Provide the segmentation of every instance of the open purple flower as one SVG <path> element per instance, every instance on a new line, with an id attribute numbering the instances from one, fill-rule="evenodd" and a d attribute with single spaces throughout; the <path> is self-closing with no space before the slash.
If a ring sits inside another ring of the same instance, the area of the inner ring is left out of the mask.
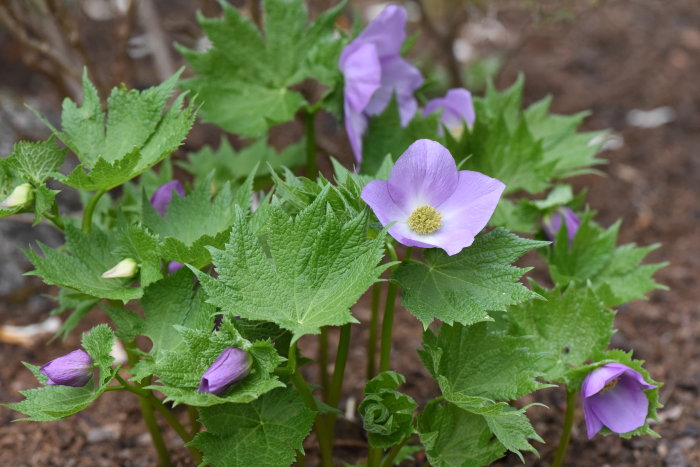
<path id="1" fill-rule="evenodd" d="M 444 98 L 438 98 L 430 100 L 426 105 L 424 111 L 424 115 L 429 115 L 441 109 L 439 135 L 443 136 L 442 124 L 452 133 L 456 136 L 459 136 L 463 130 L 464 125 L 471 127 L 475 120 L 475 111 L 473 105 L 471 92 L 463 88 L 449 89 Z"/>
<path id="2" fill-rule="evenodd" d="M 640 373 L 620 363 L 610 363 L 597 368 L 587 375 L 582 385 L 581 392 L 588 438 L 593 438 L 604 426 L 616 433 L 626 433 L 634 430 L 644 425 L 647 417 L 649 401 L 644 391 L 657 386 L 646 383 Z"/>
<path id="3" fill-rule="evenodd" d="M 150 202 L 156 211 L 162 216 L 166 215 L 167 208 L 171 201 L 172 200 L 173 192 L 177 192 L 181 197 L 185 197 L 185 192 L 181 182 L 174 180 L 160 186 L 151 197 Z"/>
<path id="4" fill-rule="evenodd" d="M 564 206 L 560 208 L 543 221 L 543 229 L 545 234 L 551 241 L 555 241 L 556 235 L 565 223 L 567 230 L 570 245 L 573 240 L 581 222 L 579 218 L 572 209 Z"/>
<path id="5" fill-rule="evenodd" d="M 372 209 L 383 226 L 395 222 L 387 232 L 405 246 L 434 247 L 442 248 L 449 255 L 454 255 L 473 243 L 475 237 L 486 225 L 495 210 L 505 186 L 501 181 L 473 171 L 458 171 L 454 159 L 446 148 L 436 142 L 424 139 L 414 142 L 398 160 L 392 170 L 388 181 L 374 180 L 363 189 L 361 197 Z"/>
<path id="6" fill-rule="evenodd" d="M 206 371 L 202 377 L 198 392 L 205 393 L 221 394 L 230 386 L 246 377 L 249 373 L 252 365 L 252 360 L 249 354 L 243 350 L 233 347 L 227 347 L 220 355 L 212 365 Z"/>
<path id="7" fill-rule="evenodd" d="M 423 79 L 419 71 L 400 56 L 401 47 L 406 35 L 405 30 L 407 14 L 403 6 L 389 5 L 367 27 L 358 37 L 345 47 L 339 60 L 339 67 L 345 78 L 344 99 L 345 127 L 358 165 L 362 159 L 362 139 L 367 127 L 369 117 L 380 114 L 390 102 L 392 95 L 396 96 L 402 125 L 406 125 L 412 118 L 417 110 L 417 102 L 412 94 L 423 84 Z"/>
<path id="8" fill-rule="evenodd" d="M 59 385 L 77 387 L 83 386 L 88 382 L 92 375 L 92 360 L 88 353 L 81 349 L 79 349 L 57 358 L 43 365 L 40 369 L 41 373 L 48 377 L 47 385 Z"/>

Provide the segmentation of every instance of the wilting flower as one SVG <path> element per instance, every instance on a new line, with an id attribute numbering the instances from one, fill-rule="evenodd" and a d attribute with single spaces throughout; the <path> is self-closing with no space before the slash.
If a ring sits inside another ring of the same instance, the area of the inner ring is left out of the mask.
<path id="1" fill-rule="evenodd" d="M 243 350 L 233 347 L 227 347 L 220 355 L 212 365 L 206 371 L 202 377 L 198 391 L 201 393 L 207 393 L 220 394 L 233 384 L 243 379 L 249 374 L 252 363 L 252 359 L 248 353 Z"/>
<path id="2" fill-rule="evenodd" d="M 616 433 L 627 433 L 644 425 L 646 420 L 649 402 L 644 390 L 656 388 L 656 386 L 646 383 L 640 373 L 620 363 L 610 363 L 597 368 L 587 375 L 582 385 L 581 393 L 588 437 L 590 439 L 601 430 L 604 426 Z"/>
<path id="3" fill-rule="evenodd" d="M 400 56 L 400 51 L 406 34 L 405 29 L 407 14 L 403 6 L 389 5 L 367 27 L 358 37 L 345 47 L 339 60 L 339 67 L 345 78 L 344 99 L 345 127 L 358 165 L 362 159 L 362 139 L 367 127 L 369 116 L 378 115 L 386 108 L 394 94 L 396 97 L 402 125 L 406 125 L 415 114 L 418 105 L 412 93 L 422 85 L 423 79 L 419 71 Z"/>
<path id="4" fill-rule="evenodd" d="M 0 208 L 13 208 L 26 205 L 30 203 L 33 199 L 33 189 L 32 185 L 28 183 L 24 183 L 15 187 L 11 194 L 4 200 L 0 204 Z"/>
<path id="5" fill-rule="evenodd" d="M 581 222 L 579 218 L 572 209 L 562 206 L 543 221 L 543 229 L 545 234 L 551 241 L 555 241 L 556 235 L 565 223 L 568 235 L 569 243 L 573 241 Z"/>
<path id="6" fill-rule="evenodd" d="M 388 231 L 395 239 L 406 246 L 433 247 L 442 248 L 449 255 L 454 255 L 473 243 L 475 237 L 486 225 L 495 210 L 505 186 L 501 181 L 473 171 L 458 171 L 454 159 L 446 148 L 436 142 L 423 139 L 413 143 L 397 161 L 387 181 L 375 179 L 363 189 L 361 197 L 372 209 L 383 226 L 395 221 Z"/>
<path id="7" fill-rule="evenodd" d="M 48 377 L 47 385 L 60 385 L 76 387 L 84 386 L 89 380 L 92 375 L 92 360 L 88 353 L 81 349 L 79 349 L 57 358 L 43 365 L 40 369 L 41 373 Z"/>
<path id="8" fill-rule="evenodd" d="M 167 208 L 171 201 L 172 200 L 173 192 L 177 192 L 181 197 L 185 197 L 185 192 L 181 182 L 174 180 L 160 186 L 151 197 L 150 202 L 156 211 L 162 216 L 166 215 Z"/>
<path id="9" fill-rule="evenodd" d="M 463 88 L 449 89 L 444 98 L 438 98 L 430 100 L 425 106 L 424 113 L 426 116 L 435 112 L 441 109 L 439 133 L 441 137 L 443 134 L 442 124 L 456 137 L 460 136 L 465 124 L 471 128 L 475 120 L 475 113 L 472 100 L 472 96 L 470 92 Z"/>
<path id="10" fill-rule="evenodd" d="M 134 259 L 130 258 L 126 258 L 120 262 L 112 268 L 102 274 L 101 278 L 129 278 L 135 276 L 138 270 L 138 265 Z"/>

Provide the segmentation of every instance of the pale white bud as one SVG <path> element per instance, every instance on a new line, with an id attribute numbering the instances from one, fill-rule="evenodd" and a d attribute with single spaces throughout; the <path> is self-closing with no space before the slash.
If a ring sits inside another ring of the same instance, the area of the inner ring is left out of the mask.
<path id="1" fill-rule="evenodd" d="M 102 274 L 101 278 L 129 278 L 135 276 L 138 270 L 138 265 L 134 259 L 130 258 L 126 258 L 109 270 Z"/>
<path id="2" fill-rule="evenodd" d="M 0 208 L 14 208 L 19 206 L 23 206 L 29 204 L 33 199 L 34 194 L 32 185 L 28 183 L 24 183 L 16 187 L 12 192 L 5 200 L 0 203 Z"/>

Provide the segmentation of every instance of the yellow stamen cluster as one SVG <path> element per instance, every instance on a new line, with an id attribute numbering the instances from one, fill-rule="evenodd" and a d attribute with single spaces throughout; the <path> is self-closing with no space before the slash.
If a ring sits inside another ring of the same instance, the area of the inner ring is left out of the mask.
<path id="1" fill-rule="evenodd" d="M 600 394 L 601 394 L 615 387 L 617 384 L 619 380 L 619 378 L 615 378 L 607 383 L 599 393 Z"/>
<path id="2" fill-rule="evenodd" d="M 408 227 L 419 234 L 424 235 L 432 233 L 439 229 L 442 225 L 442 219 L 440 213 L 434 208 L 428 205 L 424 205 L 417 208 L 411 213 L 407 220 Z"/>

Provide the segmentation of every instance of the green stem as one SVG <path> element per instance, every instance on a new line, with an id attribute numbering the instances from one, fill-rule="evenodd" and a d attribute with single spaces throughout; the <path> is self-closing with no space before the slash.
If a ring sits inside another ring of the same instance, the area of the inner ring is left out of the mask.
<path id="1" fill-rule="evenodd" d="M 305 404 L 312 410 L 318 413 L 319 409 L 310 388 L 299 371 L 296 371 L 296 342 L 290 346 L 288 359 L 289 367 L 293 371 L 291 375 L 291 379 Z M 325 427 L 324 418 L 321 416 L 317 416 L 314 424 L 322 456 L 322 465 L 325 467 L 333 467 L 332 456 L 332 439 L 329 432 Z"/>
<path id="2" fill-rule="evenodd" d="M 329 393 L 328 403 L 331 407 L 336 408 L 339 402 L 347 359 L 349 348 L 351 332 L 351 324 L 349 323 L 341 327 L 332 382 Z"/>
<path id="3" fill-rule="evenodd" d="M 393 446 L 392 448 L 385 458 L 382 464 L 382 467 L 391 467 L 395 458 L 399 453 L 401 449 L 409 440 L 410 436 L 405 437 L 399 444 Z"/>
<path id="4" fill-rule="evenodd" d="M 193 439 L 193 435 L 189 433 L 170 410 L 151 392 L 147 398 L 148 402 L 161 414 L 181 438 L 186 445 Z M 197 466 L 201 463 L 202 459 L 201 453 L 195 448 L 191 446 L 186 446 L 190 452 Z"/>
<path id="5" fill-rule="evenodd" d="M 564 460 L 571 436 L 571 430 L 573 425 L 576 403 L 576 391 L 567 389 L 567 404 L 564 423 L 559 443 L 552 462 L 552 467 L 560 467 Z"/>
<path id="6" fill-rule="evenodd" d="M 152 441 L 158 455 L 159 461 L 159 465 L 162 467 L 172 466 L 168 451 L 163 438 L 160 427 L 158 426 L 152 406 L 145 397 L 139 397 L 139 404 L 142 414 L 145 423 L 151 436 Z M 148 385 L 150 383 L 150 377 L 146 380 Z"/>
<path id="7" fill-rule="evenodd" d="M 63 221 L 60 216 L 58 209 L 58 205 L 54 202 L 52 209 L 52 214 L 46 213 L 45 212 L 44 217 L 53 223 L 56 228 L 63 232 L 65 230 L 65 226 Z"/>
<path id="8" fill-rule="evenodd" d="M 95 193 L 88 203 L 86 207 L 83 215 L 82 224 L 82 229 L 84 233 L 90 233 L 92 228 L 92 219 L 95 207 L 97 203 L 102 196 L 107 191 L 101 190 Z"/>
<path id="9" fill-rule="evenodd" d="M 378 448 L 370 447 L 368 452 L 367 467 L 379 467 L 380 465 L 383 454 L 383 448 Z"/>
<path id="10" fill-rule="evenodd" d="M 376 356 L 379 312 L 379 306 L 381 295 L 381 282 L 378 282 L 373 285 L 371 308 L 371 314 L 369 326 L 369 334 L 367 346 L 367 380 L 371 379 L 375 376 L 376 370 Z"/>
<path id="11" fill-rule="evenodd" d="M 187 406 L 188 414 L 190 422 L 191 434 L 193 437 L 200 431 L 201 425 L 199 421 L 199 416 L 198 409 L 193 406 Z"/>
<path id="12" fill-rule="evenodd" d="M 330 385 L 330 378 L 328 370 L 329 359 L 328 338 L 328 327 L 321 327 L 321 332 L 319 336 L 319 353 L 318 358 L 319 374 L 321 385 L 321 391 L 326 401 L 328 400 L 328 393 Z"/>
<path id="13" fill-rule="evenodd" d="M 392 338 L 394 314 L 395 302 L 398 286 L 396 282 L 390 280 L 388 286 L 383 319 L 382 324 L 382 336 L 380 354 L 380 360 L 379 371 L 382 372 L 389 370 L 391 354 Z M 388 243 L 387 246 L 392 263 L 398 261 L 398 256 L 392 244 Z M 410 259 L 412 250 L 409 246 L 406 251 L 403 261 Z M 392 270 L 396 267 L 395 265 Z"/>
<path id="14" fill-rule="evenodd" d="M 315 129 L 315 121 L 316 109 L 311 109 L 306 111 L 305 119 L 306 135 L 306 167 L 307 177 L 315 181 L 317 175 L 316 154 Z"/>

